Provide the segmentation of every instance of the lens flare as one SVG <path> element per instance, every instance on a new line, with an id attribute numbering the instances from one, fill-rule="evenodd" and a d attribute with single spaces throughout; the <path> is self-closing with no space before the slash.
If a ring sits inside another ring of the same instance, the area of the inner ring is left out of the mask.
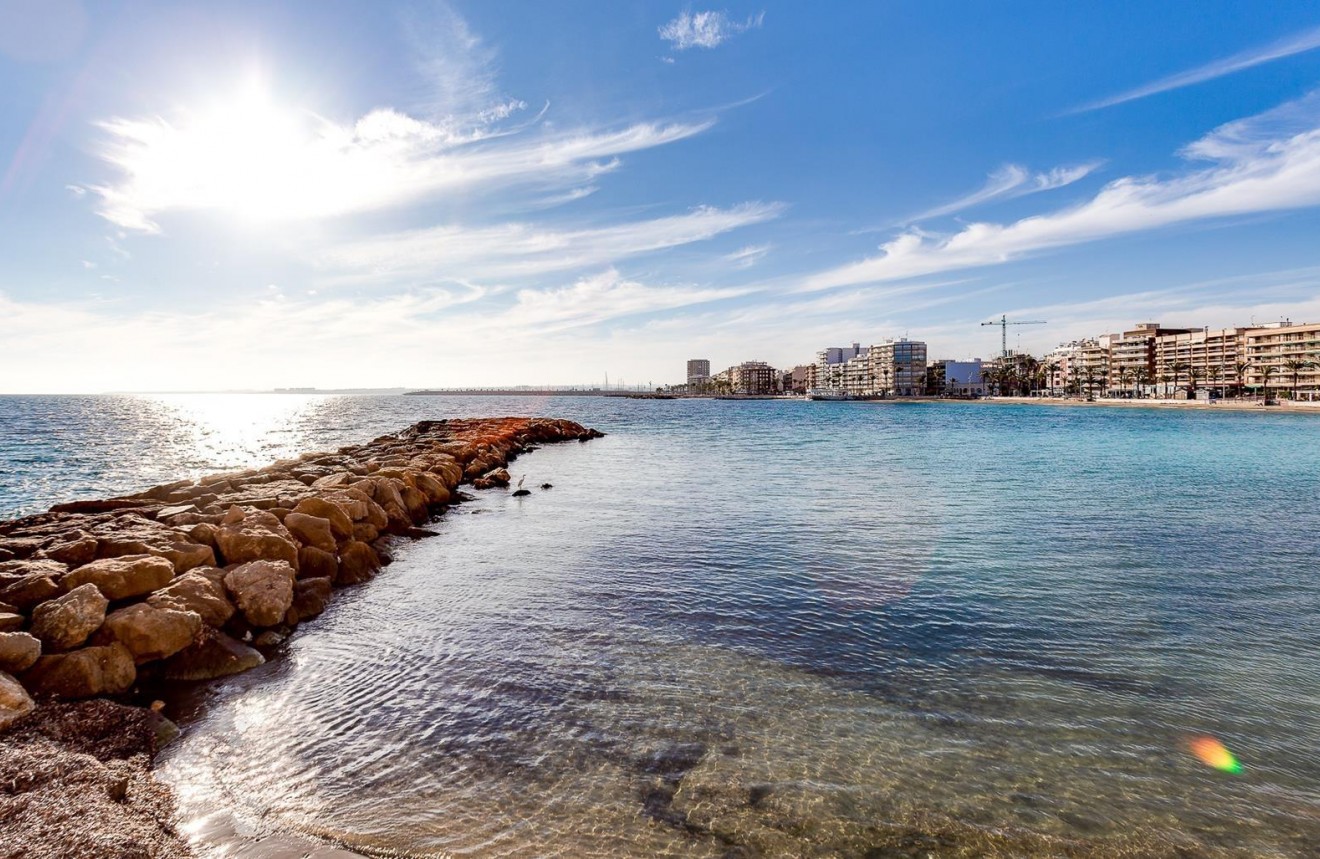
<path id="1" fill-rule="evenodd" d="M 1242 765 L 1228 749 L 1217 739 L 1207 736 L 1203 736 L 1192 739 L 1189 743 L 1190 750 L 1199 760 L 1209 766 L 1222 771 L 1235 774 L 1242 772 Z"/>

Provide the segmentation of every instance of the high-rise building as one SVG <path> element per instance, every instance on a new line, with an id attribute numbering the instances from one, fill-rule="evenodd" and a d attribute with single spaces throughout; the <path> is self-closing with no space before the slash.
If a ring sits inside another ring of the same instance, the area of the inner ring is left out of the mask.
<path id="1" fill-rule="evenodd" d="M 698 389 L 711 381 L 710 364 L 709 359 L 689 359 L 687 363 L 687 384 L 690 389 Z"/>

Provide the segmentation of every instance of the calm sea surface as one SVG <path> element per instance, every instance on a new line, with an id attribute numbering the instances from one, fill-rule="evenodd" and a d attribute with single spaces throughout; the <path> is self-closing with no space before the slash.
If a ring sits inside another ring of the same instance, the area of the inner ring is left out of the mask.
<path id="1" fill-rule="evenodd" d="M 201 848 L 229 854 L 276 834 L 302 833 L 371 856 L 751 856 L 1140 855 L 1310 857 L 1320 852 L 1320 423 L 1314 416 L 997 405 L 215 395 L 0 399 L 0 516 L 35 511 L 53 503 L 369 439 L 427 417 L 542 413 L 579 420 L 610 434 L 597 442 L 544 448 L 515 462 L 511 473 L 555 488 L 519 500 L 491 490 L 438 520 L 439 537 L 407 545 L 374 583 L 341 592 L 326 615 L 302 627 L 269 664 L 175 705 L 186 732 L 162 760 Z M 1218 737 L 1243 763 L 1238 775 L 1209 768 L 1189 752 L 1190 739 Z"/>

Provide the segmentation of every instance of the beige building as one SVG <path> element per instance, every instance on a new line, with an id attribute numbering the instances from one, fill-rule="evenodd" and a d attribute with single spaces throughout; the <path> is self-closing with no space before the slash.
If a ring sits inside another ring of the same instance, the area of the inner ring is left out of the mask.
<path id="1" fill-rule="evenodd" d="M 742 394 L 762 395 L 777 393 L 779 385 L 779 373 L 767 363 L 762 361 L 749 361 L 729 368 L 729 379 L 733 393 Z"/>
<path id="2" fill-rule="evenodd" d="M 1296 396 L 1300 399 L 1316 399 L 1320 391 L 1320 329 L 1320 323 L 1296 324 L 1283 322 L 1265 326 L 1247 329 L 1243 333 L 1243 349 L 1250 365 L 1245 382 L 1250 387 L 1264 387 L 1266 382 L 1265 366 L 1273 369 L 1267 384 L 1271 392 L 1294 392 L 1294 377 Z"/>
<path id="3" fill-rule="evenodd" d="M 1178 391 L 1186 391 L 1190 388 L 1220 390 L 1236 384 L 1236 366 L 1244 360 L 1245 328 L 1227 328 L 1215 330 L 1204 329 L 1165 334 L 1154 339 L 1157 390 L 1166 395 Z"/>

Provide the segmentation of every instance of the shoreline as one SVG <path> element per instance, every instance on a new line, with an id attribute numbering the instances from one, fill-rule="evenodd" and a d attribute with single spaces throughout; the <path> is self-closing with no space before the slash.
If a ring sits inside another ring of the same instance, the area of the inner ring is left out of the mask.
<path id="1" fill-rule="evenodd" d="M 304 621 L 322 613 L 338 588 L 368 582 L 391 560 L 392 542 L 436 535 L 421 526 L 463 499 L 458 487 L 508 487 L 507 464 L 541 444 L 598 438 L 604 435 L 574 422 L 542 418 L 493 418 L 419 422 L 396 434 L 329 452 L 312 452 L 262 468 L 209 475 L 112 498 L 57 504 L 46 512 L 0 523 L 0 777 L 0 840 L 18 856 L 178 857 L 192 855 L 176 826 L 173 790 L 151 774 L 157 750 L 178 732 L 151 696 L 172 684 L 212 680 L 256 667 Z"/>
<path id="2" fill-rule="evenodd" d="M 1212 411 L 1233 411 L 1263 414 L 1282 413 L 1299 413 L 1320 415 L 1320 401 L 1309 403 L 1280 400 L 1268 406 L 1258 401 L 1221 400 L 1212 402 L 1188 400 L 1103 398 L 1090 401 L 1069 398 L 998 396 L 956 402 L 991 404 L 1008 404 L 1071 407 L 1108 407 L 1162 409 L 1182 409 Z"/>

